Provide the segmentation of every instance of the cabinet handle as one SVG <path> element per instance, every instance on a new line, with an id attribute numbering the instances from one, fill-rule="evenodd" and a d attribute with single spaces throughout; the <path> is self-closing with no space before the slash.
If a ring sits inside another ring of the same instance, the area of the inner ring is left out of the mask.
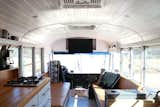
<path id="1" fill-rule="evenodd" d="M 45 96 L 45 93 L 43 93 L 42 96 Z"/>
<path id="2" fill-rule="evenodd" d="M 36 105 L 32 105 L 31 107 L 36 107 Z"/>

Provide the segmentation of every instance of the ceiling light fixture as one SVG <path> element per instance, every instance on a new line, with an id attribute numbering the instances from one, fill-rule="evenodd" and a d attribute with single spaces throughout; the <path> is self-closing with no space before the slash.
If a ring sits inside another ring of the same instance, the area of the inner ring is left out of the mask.
<path id="1" fill-rule="evenodd" d="M 94 25 L 68 25 L 68 28 L 71 30 L 94 30 L 96 26 Z"/>
<path id="2" fill-rule="evenodd" d="M 103 4 L 104 0 L 60 0 L 61 2 L 61 7 L 64 8 L 101 8 L 102 7 L 104 3 Z"/>

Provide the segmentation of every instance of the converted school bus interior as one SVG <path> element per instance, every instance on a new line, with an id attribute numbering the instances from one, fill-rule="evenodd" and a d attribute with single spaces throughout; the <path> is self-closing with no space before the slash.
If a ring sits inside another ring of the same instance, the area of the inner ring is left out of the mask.
<path id="1" fill-rule="evenodd" d="M 0 107 L 160 107 L 160 66 L 159 68 L 160 60 L 160 0 L 0 0 Z"/>

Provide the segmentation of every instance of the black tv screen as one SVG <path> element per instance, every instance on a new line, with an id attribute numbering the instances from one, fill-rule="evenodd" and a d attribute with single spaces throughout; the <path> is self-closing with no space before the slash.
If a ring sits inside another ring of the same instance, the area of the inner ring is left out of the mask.
<path id="1" fill-rule="evenodd" d="M 73 38 L 75 39 L 71 38 L 73 39 L 69 39 L 67 40 L 67 44 L 69 52 L 70 53 L 91 53 L 93 50 L 93 39 L 77 39 Z"/>

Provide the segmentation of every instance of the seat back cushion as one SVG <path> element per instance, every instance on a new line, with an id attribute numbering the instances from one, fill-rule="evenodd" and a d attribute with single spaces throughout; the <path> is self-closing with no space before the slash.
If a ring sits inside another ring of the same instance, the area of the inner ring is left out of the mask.
<path id="1" fill-rule="evenodd" d="M 101 81 L 104 74 L 105 74 L 105 70 L 103 69 L 101 69 L 101 72 L 98 78 L 97 83 L 98 84 L 100 84 Z"/>
<path id="2" fill-rule="evenodd" d="M 111 89 L 115 87 L 115 86 L 119 80 L 120 78 L 120 74 L 118 74 L 111 72 L 105 72 L 103 76 L 99 85 L 103 88 L 107 89 Z"/>

